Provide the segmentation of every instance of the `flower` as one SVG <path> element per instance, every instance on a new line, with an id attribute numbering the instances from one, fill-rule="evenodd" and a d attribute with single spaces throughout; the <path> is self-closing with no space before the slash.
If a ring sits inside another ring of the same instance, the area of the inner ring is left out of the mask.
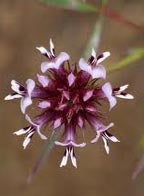
<path id="1" fill-rule="evenodd" d="M 40 115 L 36 116 L 33 121 L 26 113 L 26 120 L 31 124 L 28 126 L 13 133 L 17 135 L 26 135 L 23 144 L 24 149 L 26 148 L 34 134 L 37 133 L 41 139 L 46 139 L 48 138 L 39 131 L 46 126 L 52 127 L 53 131 L 57 133 L 63 126 L 63 133 L 64 141 L 55 141 L 55 145 L 64 147 L 65 149 L 63 157 L 60 164 L 60 167 L 67 166 L 68 158 L 70 157 L 73 166 L 77 168 L 77 163 L 74 148 L 77 147 L 83 148 L 86 144 L 84 137 L 84 130 L 86 122 L 90 124 L 95 133 L 95 137 L 91 141 L 91 143 L 96 143 L 100 137 L 102 138 L 106 152 L 109 153 L 108 141 L 119 142 L 119 141 L 116 137 L 109 133 L 108 129 L 114 126 L 114 122 L 107 125 L 102 124 L 102 103 L 108 101 L 111 109 L 115 106 L 117 102 L 116 98 L 133 99 L 134 97 L 130 94 L 128 94 L 124 91 L 128 88 L 128 84 L 117 88 L 112 88 L 111 84 L 108 82 L 102 85 L 99 84 L 99 79 L 106 79 L 106 70 L 101 62 L 111 55 L 109 52 L 105 52 L 97 56 L 93 48 L 90 58 L 86 61 L 82 58 L 80 59 L 78 64 L 72 65 L 70 63 L 70 57 L 66 52 L 62 52 L 56 57 L 53 41 L 50 38 L 50 49 L 48 50 L 43 47 L 37 47 L 41 54 L 45 56 L 47 60 L 41 64 L 41 70 L 43 74 L 37 74 L 38 84 L 29 78 L 26 82 L 26 86 L 19 83 L 14 80 L 11 83 L 11 87 L 14 93 L 7 96 L 4 100 L 10 100 L 16 98 L 21 98 L 21 109 L 24 114 L 27 107 L 31 105 L 33 99 L 37 100 L 36 107 L 40 111 Z M 77 144 L 77 132 L 81 133 L 83 142 Z"/>
<path id="2" fill-rule="evenodd" d="M 26 85 L 26 87 L 23 85 L 14 80 L 11 81 L 11 87 L 14 92 L 15 93 L 10 94 L 4 98 L 6 99 L 4 100 L 11 100 L 17 98 L 21 98 L 21 105 L 20 103 L 22 113 L 25 113 L 26 108 L 32 104 L 32 100 L 31 98 L 32 92 L 35 86 L 35 82 L 31 79 L 28 79 L 26 82 L 27 87 Z"/>

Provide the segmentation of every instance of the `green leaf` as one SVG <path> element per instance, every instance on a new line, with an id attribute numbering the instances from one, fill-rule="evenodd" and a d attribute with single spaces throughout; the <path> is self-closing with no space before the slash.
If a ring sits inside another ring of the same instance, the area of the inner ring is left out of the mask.
<path id="1" fill-rule="evenodd" d="M 54 6 L 58 6 L 65 9 L 69 9 L 83 12 L 92 12 L 96 11 L 96 9 L 93 5 L 83 2 L 82 2 L 79 0 L 40 0 L 50 5 Z"/>
<path id="2" fill-rule="evenodd" d="M 61 131 L 58 130 L 54 131 L 50 139 L 48 138 L 44 148 L 43 149 L 41 154 L 39 158 L 33 168 L 32 171 L 28 177 L 27 182 L 30 183 L 35 175 L 36 175 L 37 171 L 41 168 L 45 161 L 48 157 L 51 151 L 54 147 L 55 145 L 55 141 L 59 138 L 60 132 Z"/>
<path id="3" fill-rule="evenodd" d="M 130 65 L 136 61 L 141 59 L 144 58 L 144 48 L 140 49 L 138 49 L 133 52 L 133 53 L 126 57 L 115 65 L 114 65 L 109 68 L 108 69 L 108 73 L 112 73 L 116 71 L 121 70 L 123 68 L 128 67 L 126 66 Z"/>

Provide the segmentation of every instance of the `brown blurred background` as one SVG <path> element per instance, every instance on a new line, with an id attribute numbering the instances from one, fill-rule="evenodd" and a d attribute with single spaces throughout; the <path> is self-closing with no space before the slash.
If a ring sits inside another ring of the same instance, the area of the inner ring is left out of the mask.
<path id="1" fill-rule="evenodd" d="M 13 79 L 24 82 L 28 78 L 35 78 L 36 73 L 40 72 L 40 65 L 42 58 L 34 47 L 42 45 L 48 46 L 49 37 L 53 38 L 57 51 L 67 51 L 71 56 L 73 62 L 77 61 L 83 53 L 88 40 L 89 40 L 94 24 L 97 19 L 96 14 L 74 12 L 46 6 L 35 0 L 0 0 L 0 82 L 1 86 L 0 91 L 0 123 L 1 127 L 0 136 L 0 195 L 3 196 L 54 196 L 58 195 L 67 196 L 144 196 L 144 176 L 143 172 L 135 181 L 131 180 L 132 173 L 142 152 L 139 146 L 139 142 L 144 132 L 144 61 L 140 61 L 116 73 L 109 75 L 108 78 L 114 86 L 130 83 L 129 91 L 137 98 L 134 101 L 120 100 L 118 104 L 108 117 L 108 121 L 115 122 L 115 126 L 111 131 L 119 138 L 121 142 L 117 144 L 110 144 L 111 149 L 109 157 L 105 154 L 102 142 L 100 140 L 97 145 L 89 145 L 84 149 L 77 149 L 76 152 L 78 160 L 78 169 L 74 169 L 70 164 L 65 168 L 60 169 L 59 165 L 64 148 L 55 148 L 44 165 L 30 186 L 26 184 L 26 179 L 41 151 L 44 144 L 36 135 L 32 142 L 24 152 L 21 144 L 24 137 L 17 137 L 12 135 L 13 132 L 28 124 L 19 110 L 19 101 L 7 102 L 2 100 L 10 91 L 10 81 Z M 109 50 L 112 54 L 110 58 L 105 62 L 108 65 L 114 64 L 124 57 L 130 50 L 143 47 L 144 41 L 144 35 L 137 31 L 106 18 L 103 30 L 102 38 L 100 46 L 100 51 Z M 115 9 L 122 15 L 128 19 L 140 25 L 144 25 L 144 0 L 109 0 L 109 7 Z M 92 135 L 87 135 L 91 139 Z"/>

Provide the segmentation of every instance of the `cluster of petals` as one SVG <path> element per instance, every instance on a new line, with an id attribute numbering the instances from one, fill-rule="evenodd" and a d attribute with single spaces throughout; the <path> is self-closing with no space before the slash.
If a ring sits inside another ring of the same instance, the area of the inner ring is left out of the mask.
<path id="1" fill-rule="evenodd" d="M 41 134 L 41 129 L 49 126 L 54 131 L 58 131 L 62 130 L 62 135 L 60 139 L 64 141 L 55 141 L 55 145 L 65 147 L 64 154 L 61 161 L 60 166 L 61 167 L 66 165 L 70 156 L 73 167 L 77 167 L 77 163 L 74 148 L 78 147 L 82 148 L 86 146 L 84 135 L 85 125 L 89 124 L 94 132 L 95 136 L 91 141 L 91 143 L 96 143 L 101 137 L 107 154 L 109 153 L 109 141 L 116 142 L 120 141 L 108 131 L 115 124 L 111 122 L 107 125 L 103 125 L 102 104 L 104 102 L 108 102 L 110 110 L 117 104 L 117 98 L 130 99 L 134 98 L 132 95 L 125 92 L 129 85 L 124 85 L 114 89 L 108 81 L 102 85 L 99 84 L 99 79 L 106 80 L 106 70 L 102 63 L 106 58 L 110 56 L 110 52 L 105 52 L 99 55 L 97 55 L 93 48 L 90 58 L 86 61 L 82 57 L 77 64 L 70 64 L 70 57 L 66 52 L 62 52 L 56 57 L 53 41 L 50 38 L 50 49 L 48 50 L 43 47 L 37 47 L 37 49 L 47 60 L 41 64 L 41 70 L 42 74 L 37 74 L 38 83 L 35 83 L 32 79 L 28 79 L 24 85 L 14 80 L 11 81 L 11 86 L 13 93 L 5 97 L 5 100 L 20 99 L 20 105 L 22 113 L 25 114 L 26 119 L 30 125 L 13 133 L 17 135 L 25 135 L 23 143 L 23 148 L 25 149 L 31 140 L 34 134 L 37 133 L 41 139 L 48 139 L 42 132 Z M 32 121 L 27 112 L 27 108 L 33 103 L 33 100 L 36 100 L 36 110 L 40 111 L 40 114 L 34 117 Z M 81 135 L 82 143 L 77 143 L 77 135 L 78 131 Z"/>

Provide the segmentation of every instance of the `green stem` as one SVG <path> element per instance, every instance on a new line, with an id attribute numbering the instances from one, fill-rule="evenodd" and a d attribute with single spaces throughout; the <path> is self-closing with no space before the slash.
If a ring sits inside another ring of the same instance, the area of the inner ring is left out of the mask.
<path id="1" fill-rule="evenodd" d="M 47 141 L 44 147 L 40 156 L 32 170 L 32 171 L 28 177 L 27 182 L 29 183 L 31 182 L 33 178 L 36 174 L 38 170 L 39 169 L 40 169 L 48 156 L 53 148 L 54 148 L 55 145 L 55 141 L 59 138 L 60 132 L 61 131 L 58 130 L 54 131 L 50 139 L 47 139 Z"/>
<path id="2" fill-rule="evenodd" d="M 123 68 L 128 66 L 128 65 L 133 63 L 134 62 L 143 58 L 144 58 L 144 50 L 143 48 L 141 49 L 134 50 L 136 51 L 134 52 L 125 58 L 115 65 L 114 65 L 109 68 L 108 68 L 107 72 L 108 70 L 108 73 L 114 73 L 112 72 L 117 71 Z"/>

